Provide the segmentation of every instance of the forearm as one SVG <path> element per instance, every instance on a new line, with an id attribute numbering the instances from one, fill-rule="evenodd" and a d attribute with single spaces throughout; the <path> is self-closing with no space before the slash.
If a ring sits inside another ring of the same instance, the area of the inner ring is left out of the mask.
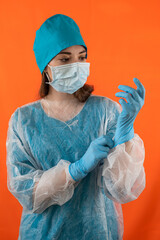
<path id="1" fill-rule="evenodd" d="M 145 154 L 143 142 L 138 135 L 134 135 L 136 136 L 131 140 L 118 146 L 109 154 L 107 159 L 105 160 L 102 173 L 104 186 L 108 192 L 108 197 L 109 197 L 116 201 L 123 203 L 131 201 L 137 198 L 143 190 L 145 186 L 145 174 L 143 166 L 144 156 Z"/>
<path id="2" fill-rule="evenodd" d="M 55 186 L 54 187 L 52 190 L 52 194 L 56 194 L 57 191 L 63 187 L 61 186 L 64 186 L 66 182 L 66 177 L 65 168 L 62 172 L 62 174 L 57 176 L 57 180 L 58 184 Z M 38 186 L 39 189 L 38 183 L 39 184 L 40 181 L 39 181 L 35 183 L 35 185 L 33 193 L 34 198 L 35 198 L 35 194 Z M 46 181 L 46 186 L 42 186 L 45 188 L 45 187 L 48 188 L 48 184 Z M 41 192 L 42 190 L 41 194 L 43 194 L 43 190 L 41 187 Z M 40 193 L 40 188 L 39 190 L 39 195 Z M 47 197 L 46 195 L 46 199 L 47 201 Z M 48 196 L 49 198 L 49 193 Z"/>
<path id="3" fill-rule="evenodd" d="M 52 194 L 56 194 L 56 192 L 62 188 L 62 185 L 63 187 L 66 183 L 66 172 L 64 168 L 61 173 L 61 175 L 59 175 L 55 178 L 57 178 L 56 181 L 57 179 L 57 184 L 58 185 L 54 186 Z M 37 187 L 39 183 L 39 181 L 35 183 L 34 192 L 33 193 L 35 194 Z M 74 182 L 74 180 L 72 179 L 73 184 Z"/>
<path id="4" fill-rule="evenodd" d="M 65 161 L 61 160 L 55 167 L 54 167 L 44 172 L 38 183 L 36 183 L 33 194 L 33 212 L 40 213 L 50 206 L 55 204 L 62 205 L 66 202 L 73 196 L 74 190 L 75 187 L 77 183 L 71 178 L 68 172 L 68 166 L 70 164 Z"/>
<path id="5" fill-rule="evenodd" d="M 132 141 L 129 141 L 125 142 L 125 150 L 129 155 L 131 151 L 131 149 L 133 144 Z"/>

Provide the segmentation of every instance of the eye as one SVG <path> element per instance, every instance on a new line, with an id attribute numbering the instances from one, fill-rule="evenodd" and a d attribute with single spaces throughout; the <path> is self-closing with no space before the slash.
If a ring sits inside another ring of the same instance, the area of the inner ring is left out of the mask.
<path id="1" fill-rule="evenodd" d="M 85 57 L 79 57 L 83 60 L 87 58 Z"/>
<path id="2" fill-rule="evenodd" d="M 62 62 L 65 62 L 69 60 L 69 58 L 64 58 L 60 59 Z"/>

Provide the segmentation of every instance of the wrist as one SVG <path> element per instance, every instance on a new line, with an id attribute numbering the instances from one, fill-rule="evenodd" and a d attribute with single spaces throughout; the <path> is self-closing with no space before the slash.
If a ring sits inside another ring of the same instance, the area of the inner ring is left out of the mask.
<path id="1" fill-rule="evenodd" d="M 85 177 L 88 173 L 84 172 L 81 165 L 81 161 L 80 163 L 81 160 L 77 161 L 75 163 L 71 163 L 68 168 L 69 173 L 71 177 L 72 177 L 74 181 L 78 181 Z"/>
<path id="2" fill-rule="evenodd" d="M 125 131 L 117 131 L 115 134 L 114 143 L 114 147 L 115 147 L 119 144 L 121 144 L 127 142 L 133 138 L 134 136 L 134 129 L 132 125 L 131 127 L 126 130 L 128 131 L 123 132 Z"/>

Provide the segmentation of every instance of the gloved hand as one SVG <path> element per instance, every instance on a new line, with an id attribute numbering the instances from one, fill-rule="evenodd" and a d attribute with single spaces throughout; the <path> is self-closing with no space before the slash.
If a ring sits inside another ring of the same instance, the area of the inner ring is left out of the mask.
<path id="1" fill-rule="evenodd" d="M 113 135 L 114 134 L 109 134 L 107 135 L 103 135 L 96 139 L 92 141 L 89 147 L 86 152 L 81 159 L 75 162 L 76 163 L 71 163 L 69 166 L 69 172 L 72 178 L 76 181 L 78 181 L 83 178 L 91 171 L 96 167 L 100 160 L 101 160 L 107 157 L 109 151 L 113 146 L 114 143 L 112 139 Z"/>
<path id="2" fill-rule="evenodd" d="M 119 92 L 115 94 L 117 95 L 115 96 L 124 98 L 128 101 L 126 102 L 124 99 L 120 99 L 119 102 L 120 103 L 122 107 L 122 111 L 120 114 L 118 118 L 114 141 L 114 147 L 120 144 L 128 141 L 134 137 L 134 133 L 133 124 L 136 117 L 138 113 L 142 107 L 144 103 L 145 94 L 145 90 L 143 86 L 140 81 L 136 78 L 134 78 L 134 83 L 135 83 L 137 87 L 136 91 L 134 88 L 127 86 L 123 85 L 119 85 L 119 89 L 124 91 L 126 92 Z"/>

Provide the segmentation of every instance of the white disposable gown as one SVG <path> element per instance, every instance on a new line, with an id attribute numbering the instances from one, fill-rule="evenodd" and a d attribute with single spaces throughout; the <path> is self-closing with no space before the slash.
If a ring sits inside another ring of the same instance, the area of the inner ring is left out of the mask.
<path id="1" fill-rule="evenodd" d="M 126 149 L 126 143 L 122 143 L 111 150 L 107 158 L 102 161 L 84 178 L 78 182 L 72 182 L 68 172 L 68 168 L 69 164 L 79 160 L 84 155 L 92 141 L 102 135 L 107 134 L 111 131 L 115 132 L 117 120 L 121 110 L 119 104 L 106 97 L 91 95 L 87 100 L 82 110 L 74 117 L 70 120 L 64 122 L 49 116 L 45 113 L 40 100 L 30 103 L 18 108 L 12 115 L 9 124 L 7 143 L 7 158 L 8 180 L 8 187 L 10 191 L 19 201 L 23 208 L 19 233 L 19 240 L 92 240 L 115 240 L 122 239 L 123 233 L 123 217 L 121 208 L 121 204 L 137 199 L 145 187 L 145 174 L 143 165 L 145 153 L 142 139 L 135 133 L 134 138 L 130 140 L 130 149 Z M 57 190 L 58 180 L 64 170 L 66 174 L 66 184 Z"/>

